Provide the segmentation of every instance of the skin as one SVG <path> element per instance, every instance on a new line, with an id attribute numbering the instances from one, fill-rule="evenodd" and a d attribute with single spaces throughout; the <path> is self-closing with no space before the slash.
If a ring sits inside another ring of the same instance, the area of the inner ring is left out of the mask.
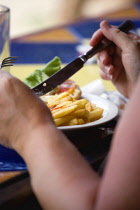
<path id="1" fill-rule="evenodd" d="M 139 37 L 135 34 L 129 33 L 129 35 L 122 32 L 115 27 L 110 26 L 106 21 L 102 21 L 100 25 L 100 29 L 94 33 L 90 41 L 90 45 L 93 46 L 99 42 L 103 37 L 104 36 L 115 44 L 105 50 L 104 50 L 97 54 L 97 61 L 99 66 L 101 70 L 100 72 L 100 76 L 104 79 L 111 80 L 118 90 L 124 95 L 129 98 L 130 97 L 134 87 L 139 74 L 140 69 L 139 65 L 140 49 L 140 37 Z M 134 53 L 135 51 L 135 55 L 134 57 Z"/>
<path id="2" fill-rule="evenodd" d="M 105 172 L 101 179 L 88 164 L 75 147 L 54 124 L 50 112 L 45 104 L 26 86 L 20 81 L 8 73 L 1 70 L 0 75 L 1 80 L 0 85 L 0 143 L 14 149 L 22 156 L 26 163 L 31 177 L 31 182 L 33 190 L 43 209 L 69 210 L 73 209 L 80 210 L 117 210 L 140 209 L 140 181 L 139 177 L 140 171 L 140 158 L 139 154 L 140 148 L 140 131 L 139 127 L 140 121 L 140 111 L 139 113 L 140 101 L 139 93 L 140 87 L 140 79 L 136 79 L 136 84 L 133 88 L 133 93 L 126 109 L 118 125 L 113 139 Z M 139 52 L 135 49 L 133 52 L 133 57 L 138 57 Z M 126 38 L 121 36 L 120 42 L 124 42 Z M 138 69 L 135 63 L 133 66 L 134 71 Z M 114 29 L 119 37 L 119 32 Z M 129 38 L 127 44 L 131 43 Z M 138 64 L 140 67 L 140 58 Z M 124 84 L 128 83 L 127 79 Z M 112 33 L 109 28 L 110 34 Z M 94 38 L 92 38 L 92 44 Z"/>

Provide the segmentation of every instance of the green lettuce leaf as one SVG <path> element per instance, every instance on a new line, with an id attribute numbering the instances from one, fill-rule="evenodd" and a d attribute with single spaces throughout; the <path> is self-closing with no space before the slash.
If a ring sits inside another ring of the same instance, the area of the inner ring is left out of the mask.
<path id="1" fill-rule="evenodd" d="M 45 80 L 56 72 L 61 69 L 61 62 L 60 58 L 56 56 L 56 57 L 49 62 L 44 66 L 41 68 L 36 70 L 29 75 L 24 79 L 24 83 L 31 88 L 35 87 L 36 86 Z"/>
<path id="2" fill-rule="evenodd" d="M 55 73 L 59 70 L 61 69 L 61 62 L 60 58 L 56 56 L 57 57 L 53 57 L 55 58 L 49 62 L 43 67 L 40 69 L 40 70 L 49 76 L 49 77 Z"/>
<path id="3" fill-rule="evenodd" d="M 48 78 L 48 76 L 39 70 L 36 70 L 24 79 L 24 83 L 31 88 L 32 88 L 39 84 L 43 81 Z"/>

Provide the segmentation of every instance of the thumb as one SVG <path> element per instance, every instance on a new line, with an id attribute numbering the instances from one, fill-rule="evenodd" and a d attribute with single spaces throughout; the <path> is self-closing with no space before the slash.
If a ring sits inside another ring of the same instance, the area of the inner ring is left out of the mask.
<path id="1" fill-rule="evenodd" d="M 100 25 L 102 32 L 106 38 L 113 42 L 123 51 L 125 51 L 125 49 L 127 49 L 130 45 L 131 47 L 132 40 L 127 34 L 121 31 L 115 27 L 113 27 L 106 21 L 102 21 Z"/>

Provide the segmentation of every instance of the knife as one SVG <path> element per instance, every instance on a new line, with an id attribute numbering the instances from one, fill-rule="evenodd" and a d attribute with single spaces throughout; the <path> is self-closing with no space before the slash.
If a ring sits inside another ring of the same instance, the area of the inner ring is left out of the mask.
<path id="1" fill-rule="evenodd" d="M 33 88 L 32 89 L 35 93 L 36 95 L 40 96 L 45 94 L 49 92 L 68 79 L 83 67 L 87 60 L 91 58 L 93 56 L 98 52 L 104 49 L 112 44 L 113 43 L 104 37 L 101 42 L 100 42 L 92 48 L 87 52 L 85 54 L 81 55 L 63 68 L 57 72 L 41 83 Z M 127 20 L 125 21 L 117 28 L 126 33 L 130 30 L 134 28 L 134 23 L 129 20 Z"/>

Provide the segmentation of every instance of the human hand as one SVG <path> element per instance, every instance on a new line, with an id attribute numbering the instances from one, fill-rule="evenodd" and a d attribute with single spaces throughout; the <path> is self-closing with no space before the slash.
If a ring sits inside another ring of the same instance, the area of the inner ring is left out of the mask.
<path id="1" fill-rule="evenodd" d="M 102 21 L 100 25 L 100 29 L 94 33 L 90 41 L 90 45 L 93 46 L 97 44 L 103 37 L 104 36 L 115 44 L 102 51 L 97 54 L 97 61 L 100 68 L 100 74 L 101 78 L 108 80 L 111 80 L 118 90 L 125 96 L 129 98 L 130 96 L 139 74 L 140 70 L 140 37 L 135 34 L 130 33 L 126 34 L 115 27 L 108 25 L 110 24 L 106 21 Z"/>
<path id="2" fill-rule="evenodd" d="M 40 100 L 25 84 L 8 73 L 1 70 L 0 73 L 0 143 L 4 145 L 12 148 L 17 149 L 17 147 L 22 147 L 23 142 L 23 140 L 25 144 L 28 138 L 24 138 L 25 136 L 29 134 L 37 128 L 38 128 L 45 124 L 53 124 L 53 121 L 49 110 L 45 104 L 45 103 Z"/>

